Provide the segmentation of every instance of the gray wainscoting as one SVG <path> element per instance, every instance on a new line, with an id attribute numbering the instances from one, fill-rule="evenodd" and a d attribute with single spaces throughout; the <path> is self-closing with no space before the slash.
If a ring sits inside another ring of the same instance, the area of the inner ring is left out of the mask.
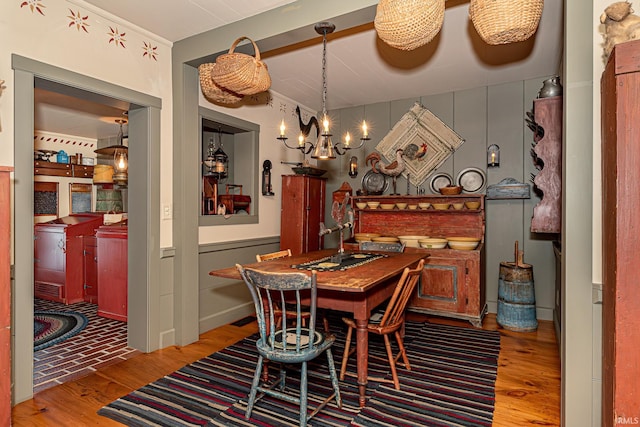
<path id="1" fill-rule="evenodd" d="M 198 274 L 199 282 L 199 332 L 201 333 L 238 320 L 254 313 L 254 309 L 251 297 L 244 283 L 239 281 L 210 276 L 209 271 L 233 266 L 237 263 L 244 264 L 256 262 L 255 254 L 273 252 L 279 250 L 279 236 L 274 237 L 206 244 L 199 247 L 199 270 Z"/>

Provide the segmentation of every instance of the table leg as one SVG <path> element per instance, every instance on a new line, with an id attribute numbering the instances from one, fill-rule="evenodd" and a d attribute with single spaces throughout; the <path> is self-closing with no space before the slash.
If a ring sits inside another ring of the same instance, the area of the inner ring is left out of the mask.
<path id="1" fill-rule="evenodd" d="M 368 333 L 367 329 L 368 319 L 355 319 L 357 328 L 356 330 L 357 380 L 359 392 L 359 401 L 360 407 L 365 407 L 366 394 L 368 371 Z"/>

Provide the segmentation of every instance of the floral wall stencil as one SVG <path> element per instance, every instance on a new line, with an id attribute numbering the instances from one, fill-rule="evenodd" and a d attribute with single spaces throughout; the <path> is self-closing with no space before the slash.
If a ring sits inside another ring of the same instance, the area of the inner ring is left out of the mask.
<path id="1" fill-rule="evenodd" d="M 157 46 L 153 46 L 151 43 L 143 42 L 143 57 L 148 55 L 149 59 L 157 60 L 157 54 L 158 56 L 157 50 Z"/>
<path id="2" fill-rule="evenodd" d="M 26 0 L 21 3 L 20 7 L 29 6 L 30 9 L 32 13 L 35 11 L 39 12 L 40 14 L 44 16 L 42 9 L 45 8 L 44 3 L 40 0 Z"/>
<path id="3" fill-rule="evenodd" d="M 68 17 L 70 20 L 69 27 L 75 26 L 79 32 L 82 28 L 82 30 L 88 33 L 87 27 L 89 26 L 88 22 L 88 15 L 84 16 L 81 15 L 80 11 L 75 12 L 69 8 L 70 14 Z"/>
<path id="4" fill-rule="evenodd" d="M 126 43 L 126 39 L 124 38 L 126 34 L 125 32 L 120 33 L 117 27 L 114 29 L 113 27 L 109 27 L 110 31 L 108 34 L 110 36 L 109 43 L 110 43 L 114 42 L 116 46 L 120 46 L 124 48 L 126 48 L 125 41 Z"/>
<path id="5" fill-rule="evenodd" d="M 390 161 L 395 159 L 397 149 L 402 149 L 405 162 L 405 170 L 401 173 L 406 178 L 409 173 L 412 185 L 419 185 L 464 143 L 464 139 L 446 125 L 430 111 L 416 102 L 413 107 L 399 120 L 375 148 Z"/>

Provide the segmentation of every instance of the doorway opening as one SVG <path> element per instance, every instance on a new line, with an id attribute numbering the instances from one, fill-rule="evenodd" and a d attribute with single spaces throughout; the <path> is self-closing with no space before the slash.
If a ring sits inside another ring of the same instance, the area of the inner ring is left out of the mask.
<path id="1" fill-rule="evenodd" d="M 14 224 L 14 283 L 12 307 L 14 322 L 14 341 L 12 354 L 14 391 L 12 396 L 14 404 L 33 397 L 33 336 L 34 272 L 33 265 L 34 243 L 34 187 L 33 183 L 35 88 L 43 88 L 77 98 L 105 104 L 116 102 L 129 104 L 129 161 L 137 166 L 129 171 L 129 188 L 128 224 L 130 231 L 128 242 L 128 254 L 136 253 L 135 262 L 128 262 L 128 281 L 137 285 L 128 289 L 128 311 L 129 315 L 128 346 L 144 352 L 154 350 L 150 335 L 156 334 L 157 314 L 150 309 L 159 294 L 159 247 L 149 246 L 147 242 L 159 242 L 160 224 L 158 176 L 160 167 L 159 141 L 161 99 L 13 54 L 12 62 L 15 78 L 15 151 Z"/>

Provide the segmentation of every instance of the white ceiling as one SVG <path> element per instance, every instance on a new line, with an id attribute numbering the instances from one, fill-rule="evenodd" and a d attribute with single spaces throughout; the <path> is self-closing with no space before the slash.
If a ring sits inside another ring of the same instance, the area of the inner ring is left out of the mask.
<path id="1" fill-rule="evenodd" d="M 464 0 L 448 0 L 444 23 L 439 35 L 427 45 L 410 52 L 393 49 L 378 38 L 372 23 L 348 30 L 337 28 L 335 33 L 330 35 L 327 47 L 327 109 L 334 109 L 395 99 L 409 98 L 535 78 L 557 73 L 560 67 L 563 41 L 563 0 L 545 0 L 542 19 L 536 34 L 525 42 L 490 47 L 480 39 L 468 17 L 468 2 Z M 292 0 L 176 0 L 160 2 L 156 0 L 85 0 L 92 4 L 172 42 L 290 3 Z M 293 48 L 261 53 L 269 68 L 273 90 L 315 109 L 321 110 L 322 67 L 322 45 L 320 36 L 310 27 L 307 39 L 313 39 L 313 43 L 301 43 Z M 85 137 L 105 137 L 117 133 L 117 125 L 96 120 L 99 116 L 86 110 L 81 112 L 63 111 L 52 101 L 43 100 L 36 108 L 36 129 Z M 111 110 L 106 117 L 115 116 Z"/>

